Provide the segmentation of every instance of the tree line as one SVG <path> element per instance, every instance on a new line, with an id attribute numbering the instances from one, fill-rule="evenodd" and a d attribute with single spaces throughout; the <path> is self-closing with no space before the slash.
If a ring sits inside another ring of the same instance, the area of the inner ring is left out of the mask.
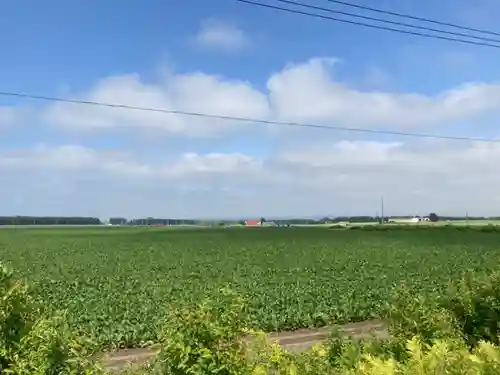
<path id="1" fill-rule="evenodd" d="M 0 219 L 0 225 L 98 225 L 102 224 L 100 218 L 90 217 L 59 217 L 37 216 L 2 216 Z"/>
<path id="2" fill-rule="evenodd" d="M 115 225 L 141 225 L 139 226 L 148 225 L 166 226 L 173 225 L 203 225 L 204 223 L 203 221 L 191 219 L 172 219 L 156 218 L 151 217 L 145 218 L 133 219 L 129 221 L 124 218 L 111 218 L 109 221 L 110 224 Z"/>
<path id="3" fill-rule="evenodd" d="M 245 225 L 245 220 L 208 220 L 156 218 L 152 217 L 128 219 L 123 217 L 112 217 L 106 223 L 95 217 L 86 217 L 74 216 L 66 217 L 36 216 L 0 216 L 0 225 L 102 225 L 108 223 L 112 225 L 155 226 L 190 225 L 212 226 L 213 225 L 229 225 L 236 224 Z M 278 225 L 304 225 L 348 222 L 355 223 L 372 223 L 382 222 L 382 218 L 378 216 L 338 216 L 336 217 L 325 217 L 320 219 L 300 218 L 281 219 L 277 220 L 267 219 L 263 217 L 258 220 L 262 223 L 274 223 Z M 456 216 L 439 216 L 434 213 L 427 215 L 431 221 L 462 221 L 466 219 L 470 221 L 479 220 L 500 220 L 500 217 L 488 217 L 476 216 L 472 217 Z M 383 221 L 387 221 L 393 217 L 388 216 L 383 218 Z M 412 218 L 412 216 L 398 216 L 398 218 Z"/>

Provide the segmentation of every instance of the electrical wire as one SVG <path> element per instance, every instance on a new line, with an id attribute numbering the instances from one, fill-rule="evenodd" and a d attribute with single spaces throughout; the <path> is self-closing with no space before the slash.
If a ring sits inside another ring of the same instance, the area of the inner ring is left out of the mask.
<path id="1" fill-rule="evenodd" d="M 308 16 L 338 22 L 375 29 L 384 30 L 398 33 L 411 35 L 428 38 L 443 40 L 453 42 L 500 49 L 500 45 L 488 43 L 478 42 L 470 40 L 449 37 L 413 31 L 400 29 L 354 21 L 338 18 L 320 14 L 306 12 L 294 9 L 291 9 L 269 4 L 262 3 L 249 0 L 235 0 L 235 1 L 252 5 L 276 10 L 296 14 Z"/>
<path id="2" fill-rule="evenodd" d="M 473 35 L 433 28 L 425 26 L 414 25 L 402 22 L 393 21 L 375 17 L 366 16 L 354 13 L 336 10 L 330 8 L 326 8 L 317 6 L 311 4 L 289 0 L 273 0 L 275 1 L 291 5 L 299 6 L 304 8 L 318 10 L 331 13 L 345 15 L 351 17 L 357 18 L 389 24 L 417 29 L 420 30 L 430 31 L 444 34 L 468 38 L 485 41 L 489 42 L 500 43 L 500 39 L 497 39 Z"/>
<path id="3" fill-rule="evenodd" d="M 500 143 L 500 139 L 486 138 L 479 138 L 460 136 L 439 135 L 422 133 L 418 133 L 402 132 L 378 129 L 371 129 L 348 127 L 326 125 L 306 123 L 278 121 L 252 118 L 220 115 L 186 111 L 144 107 L 130 105 L 107 103 L 94 101 L 70 99 L 57 97 L 35 95 L 15 92 L 0 92 L 0 96 L 9 97 L 67 103 L 120 109 L 140 111 L 161 113 L 186 116 L 235 121 L 240 122 L 246 122 L 295 127 L 320 129 L 327 130 L 357 132 L 366 133 L 403 136 L 412 137 L 462 141 L 496 143 Z"/>
<path id="4" fill-rule="evenodd" d="M 496 32 L 488 30 L 482 29 L 473 28 L 468 26 L 446 22 L 412 15 L 385 10 L 379 8 L 375 8 L 347 2 L 338 0 L 326 0 L 326 1 L 337 4 L 346 6 L 370 11 L 393 16 L 425 22 L 431 23 L 443 26 L 451 27 L 485 34 L 500 36 L 500 32 Z"/>

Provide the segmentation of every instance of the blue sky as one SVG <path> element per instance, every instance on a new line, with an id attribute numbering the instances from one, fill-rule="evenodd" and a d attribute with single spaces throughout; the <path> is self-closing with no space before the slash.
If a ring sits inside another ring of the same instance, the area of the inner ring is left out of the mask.
<path id="1" fill-rule="evenodd" d="M 391 130 L 480 137 L 497 137 L 500 106 L 498 67 L 499 50 L 433 40 L 368 29 L 263 9 L 229 0 L 141 1 L 49 1 L 20 0 L 0 3 L 0 44 L 4 52 L 0 61 L 0 90 L 239 116 Z M 500 179 L 493 176 L 500 152 L 493 144 L 427 142 L 399 137 L 376 137 L 345 132 L 285 129 L 254 124 L 242 124 L 130 112 L 63 105 L 1 97 L 0 102 L 0 171 L 8 183 L 0 192 L 14 197 L 4 205 L 5 214 L 168 216 L 229 217 L 374 213 L 380 193 L 389 194 L 388 209 L 398 213 L 437 211 L 452 213 L 500 214 L 500 203 L 494 190 Z M 494 16 L 500 12 L 500 3 L 492 0 L 418 0 L 361 0 L 357 3 L 498 31 Z M 310 0 L 310 4 L 359 13 L 321 0 Z"/>
<path id="2" fill-rule="evenodd" d="M 433 81 L 423 86 L 421 79 L 429 74 L 438 74 L 445 84 L 461 80 L 485 80 L 495 78 L 492 71 L 497 51 L 481 48 L 465 46 L 378 31 L 259 8 L 229 0 L 202 1 L 188 0 L 182 2 L 151 0 L 140 2 L 99 1 L 73 2 L 49 0 L 42 3 L 31 0 L 2 2 L 2 46 L 11 53 L 2 61 L 2 81 L 6 87 L 53 93 L 59 86 L 68 85 L 77 90 L 88 87 L 89 83 L 104 76 L 133 72 L 152 76 L 160 64 L 171 64 L 180 71 L 202 70 L 208 72 L 246 78 L 263 84 L 263 78 L 271 71 L 281 69 L 284 63 L 304 60 L 314 56 L 337 56 L 348 61 L 341 71 L 347 76 L 355 76 L 368 66 L 384 67 L 394 73 L 402 73 L 395 88 L 419 87 L 431 91 L 441 87 Z M 482 28 L 494 29 L 495 12 L 500 6 L 493 1 L 432 1 L 428 0 L 382 1 L 371 2 L 364 0 L 368 4 L 437 19 L 443 19 Z M 186 44 L 186 39 L 195 34 L 202 21 L 212 18 L 232 22 L 252 35 L 252 49 L 233 56 L 202 53 Z M 436 55 L 457 55 L 456 59 L 443 57 L 443 61 L 429 65 L 424 69 L 417 69 L 414 75 L 406 74 L 412 61 L 418 65 Z M 483 6 L 491 8 L 475 22 L 470 10 Z M 461 55 L 475 55 L 463 57 L 464 64 L 473 62 L 481 68 L 473 72 L 464 70 L 460 60 Z M 311 3 L 340 8 L 320 0 Z M 342 10 L 358 12 L 355 8 Z"/>

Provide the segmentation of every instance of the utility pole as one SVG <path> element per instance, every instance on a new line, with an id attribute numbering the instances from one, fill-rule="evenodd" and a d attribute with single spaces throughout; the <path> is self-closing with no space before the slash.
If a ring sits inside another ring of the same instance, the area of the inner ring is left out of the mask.
<path id="1" fill-rule="evenodd" d="M 381 202 L 380 200 L 381 206 L 381 224 L 384 224 L 384 198 L 382 194 L 381 198 Z"/>

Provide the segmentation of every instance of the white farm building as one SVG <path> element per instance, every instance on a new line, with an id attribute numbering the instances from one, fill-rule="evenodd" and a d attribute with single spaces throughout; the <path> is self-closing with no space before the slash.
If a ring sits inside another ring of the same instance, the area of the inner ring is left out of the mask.
<path id="1" fill-rule="evenodd" d="M 429 218 L 427 217 L 412 217 L 410 218 L 390 218 L 388 221 L 388 222 L 393 223 L 402 223 L 400 224 L 407 223 L 418 223 L 422 221 L 429 221 Z"/>

